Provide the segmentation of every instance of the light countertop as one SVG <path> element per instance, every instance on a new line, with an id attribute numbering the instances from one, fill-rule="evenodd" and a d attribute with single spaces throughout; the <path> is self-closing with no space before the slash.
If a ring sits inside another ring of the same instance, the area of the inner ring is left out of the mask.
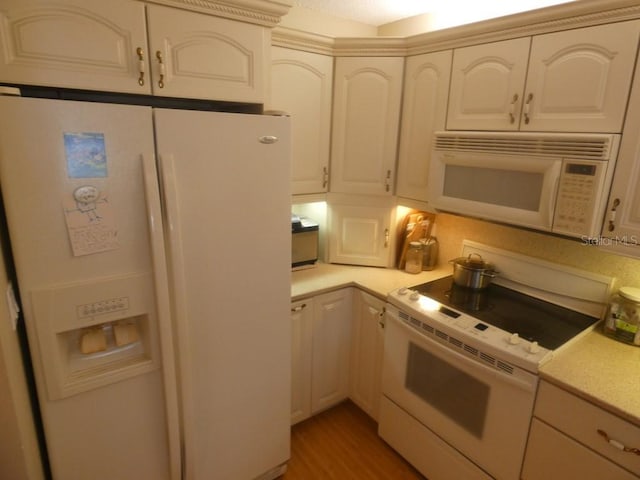
<path id="1" fill-rule="evenodd" d="M 292 272 L 292 282 L 291 293 L 292 301 L 296 301 L 310 296 L 348 286 L 357 286 L 382 299 L 386 299 L 387 294 L 391 291 L 404 286 L 409 287 L 437 279 L 452 273 L 451 266 L 447 265 L 432 271 L 424 271 L 418 274 L 410 274 L 401 270 L 369 267 L 318 263 L 315 267 Z"/>
<path id="2" fill-rule="evenodd" d="M 598 327 L 555 355 L 551 361 L 541 367 L 540 376 L 545 379 L 635 424 L 640 426 L 640 347 L 625 344 L 605 336 Z"/>
<path id="3" fill-rule="evenodd" d="M 598 327 L 555 354 L 553 359 L 540 368 L 540 377 L 640 426 L 640 348 L 621 343 L 604 336 Z M 370 267 L 352 266 L 318 263 L 316 267 L 292 272 L 291 296 L 294 301 L 340 288 L 352 286 L 356 286 L 382 299 L 392 290 L 405 286 L 411 286 L 430 281 L 451 274 L 451 266 L 446 264 L 433 271 L 426 271 L 419 274 L 410 274 L 400 270 Z"/>

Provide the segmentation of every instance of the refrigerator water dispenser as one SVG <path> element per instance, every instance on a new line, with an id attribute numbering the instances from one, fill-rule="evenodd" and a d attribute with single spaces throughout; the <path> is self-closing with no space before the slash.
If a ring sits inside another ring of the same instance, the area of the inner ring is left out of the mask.
<path id="1" fill-rule="evenodd" d="M 36 322 L 38 342 L 44 358 L 50 359 L 43 366 L 48 394 L 51 400 L 62 398 L 151 371 L 160 367 L 156 324 L 156 311 L 152 273 L 144 273 L 35 290 L 30 293 Z"/>

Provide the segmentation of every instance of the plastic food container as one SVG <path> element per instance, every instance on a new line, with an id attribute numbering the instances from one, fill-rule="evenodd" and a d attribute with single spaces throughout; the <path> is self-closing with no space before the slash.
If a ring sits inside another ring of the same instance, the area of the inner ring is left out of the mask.
<path id="1" fill-rule="evenodd" d="M 640 288 L 630 287 L 621 287 L 617 293 L 611 299 L 608 314 L 604 324 L 604 331 L 608 336 L 625 343 L 640 346 Z"/>

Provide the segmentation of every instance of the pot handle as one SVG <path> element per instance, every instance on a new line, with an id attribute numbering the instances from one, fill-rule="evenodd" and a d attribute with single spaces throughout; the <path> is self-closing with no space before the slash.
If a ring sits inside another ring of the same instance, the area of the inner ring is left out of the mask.
<path id="1" fill-rule="evenodd" d="M 481 276 L 486 276 L 491 278 L 495 278 L 499 273 L 498 271 L 493 270 L 491 271 L 485 272 L 481 272 Z"/>
<path id="2" fill-rule="evenodd" d="M 473 252 L 468 255 L 467 260 L 468 264 L 474 265 L 472 264 L 484 265 L 485 263 L 484 259 L 483 258 L 479 253 Z M 477 257 L 477 259 L 472 259 L 473 255 Z"/>

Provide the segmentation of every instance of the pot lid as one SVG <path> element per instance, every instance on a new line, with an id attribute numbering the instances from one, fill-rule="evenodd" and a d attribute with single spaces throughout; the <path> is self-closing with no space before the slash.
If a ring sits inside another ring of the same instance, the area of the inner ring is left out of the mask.
<path id="1" fill-rule="evenodd" d="M 475 269 L 491 269 L 494 267 L 489 263 L 484 261 L 481 255 L 476 253 L 472 253 L 465 257 L 459 257 L 451 261 L 452 262 L 466 268 Z"/>

